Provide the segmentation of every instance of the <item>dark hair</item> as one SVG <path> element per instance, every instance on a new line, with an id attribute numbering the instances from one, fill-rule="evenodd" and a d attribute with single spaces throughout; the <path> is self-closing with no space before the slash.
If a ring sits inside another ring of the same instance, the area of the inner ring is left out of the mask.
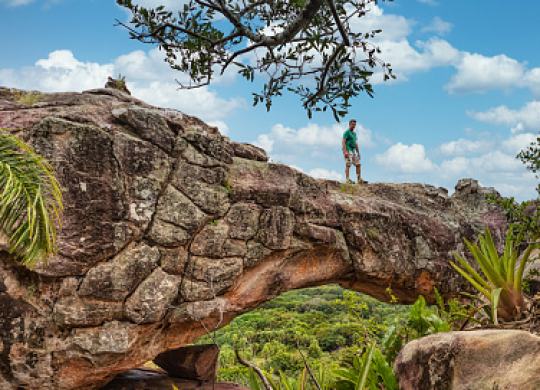
<path id="1" fill-rule="evenodd" d="M 349 119 L 349 124 L 352 122 L 357 122 L 356 119 L 351 119 L 350 121 Z"/>

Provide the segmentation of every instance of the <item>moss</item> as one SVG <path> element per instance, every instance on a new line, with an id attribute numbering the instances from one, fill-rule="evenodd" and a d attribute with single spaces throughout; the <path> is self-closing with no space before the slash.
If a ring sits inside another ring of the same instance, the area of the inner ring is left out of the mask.
<path id="1" fill-rule="evenodd" d="M 377 228 L 371 228 L 367 230 L 367 233 L 368 237 L 374 240 L 378 239 L 379 235 L 379 232 Z"/>

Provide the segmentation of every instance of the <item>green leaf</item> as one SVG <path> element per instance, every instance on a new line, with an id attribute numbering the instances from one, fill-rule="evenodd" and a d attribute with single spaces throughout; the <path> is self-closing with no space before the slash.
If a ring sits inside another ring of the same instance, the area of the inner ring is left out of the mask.
<path id="1" fill-rule="evenodd" d="M 502 289 L 503 288 L 498 288 L 494 290 L 493 289 L 492 294 L 491 307 L 492 309 L 494 324 L 498 324 L 497 308 L 498 308 L 500 296 Z"/>
<path id="2" fill-rule="evenodd" d="M 375 342 L 372 342 L 370 347 L 366 353 L 365 355 L 365 359 L 363 363 L 363 367 L 361 373 L 355 386 L 355 390 L 364 390 L 365 385 L 366 385 L 367 378 L 370 368 L 375 347 Z"/>
<path id="3" fill-rule="evenodd" d="M 0 182 L 3 186 L 0 196 L 0 229 L 6 232 L 10 240 L 10 251 L 30 268 L 38 261 L 42 260 L 46 262 L 48 256 L 56 252 L 56 224 L 60 226 L 60 214 L 63 207 L 61 191 L 54 175 L 54 170 L 47 161 L 38 155 L 28 146 L 15 136 L 4 132 L 0 128 Z"/>
<path id="4" fill-rule="evenodd" d="M 253 368 L 250 367 L 248 371 L 248 378 L 251 390 L 261 390 L 260 386 Z M 291 389 L 286 389 L 289 390 Z"/>

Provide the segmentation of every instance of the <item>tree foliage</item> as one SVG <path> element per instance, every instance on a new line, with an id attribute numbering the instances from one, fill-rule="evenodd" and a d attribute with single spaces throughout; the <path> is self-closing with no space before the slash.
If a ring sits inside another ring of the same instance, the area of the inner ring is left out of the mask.
<path id="1" fill-rule="evenodd" d="M 0 129 L 0 231 L 9 237 L 10 252 L 30 267 L 40 260 L 46 261 L 47 257 L 56 251 L 56 236 L 55 223 L 60 224 L 60 213 L 62 209 L 62 199 L 61 190 L 57 182 L 50 164 L 17 137 L 5 132 Z"/>
<path id="2" fill-rule="evenodd" d="M 253 93 L 254 104 L 263 103 L 269 111 L 274 99 L 287 90 L 298 95 L 310 118 L 313 111 L 326 111 L 329 107 L 337 120 L 346 114 L 353 98 L 364 92 L 373 97 L 373 88 L 369 80 L 375 68 L 380 65 L 384 80 L 394 77 L 390 66 L 379 58 L 380 49 L 370 41 L 382 30 L 356 31 L 354 24 L 368 12 L 368 5 L 376 0 L 191 0 L 177 12 L 166 10 L 164 6 L 147 8 L 134 4 L 132 0 L 117 0 L 118 4 L 130 10 L 133 16 L 131 23 L 133 27 L 117 22 L 130 30 L 131 37 L 145 43 L 155 44 L 166 53 L 166 60 L 172 68 L 181 71 L 189 77 L 190 84 L 180 84 L 180 88 L 196 88 L 210 84 L 217 72 L 223 74 L 230 65 L 235 66 L 243 77 L 253 82 L 256 75 L 265 81 L 261 92 Z"/>
<path id="3" fill-rule="evenodd" d="M 514 197 L 507 198 L 491 195 L 487 195 L 488 203 L 498 204 L 504 210 L 504 214 L 508 221 L 515 238 L 521 231 L 526 239 L 530 240 L 534 237 L 540 234 L 540 183 L 536 188 L 538 195 L 536 200 L 527 201 L 519 203 L 515 201 Z M 529 146 L 521 151 L 516 157 L 522 161 L 526 168 L 536 174 L 536 178 L 538 178 L 538 171 L 540 171 L 540 137 L 537 137 L 536 141 L 531 142 Z"/>

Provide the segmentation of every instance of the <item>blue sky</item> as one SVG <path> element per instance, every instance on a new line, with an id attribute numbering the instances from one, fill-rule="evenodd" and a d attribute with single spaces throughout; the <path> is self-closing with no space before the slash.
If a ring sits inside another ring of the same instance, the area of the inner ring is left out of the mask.
<path id="1" fill-rule="evenodd" d="M 514 156 L 537 136 L 540 125 L 540 1 L 524 0 L 515 3 L 499 0 L 398 0 L 373 6 L 367 18 L 358 21 L 358 29 L 381 28 L 383 32 L 376 41 L 383 51 L 381 57 L 392 64 L 397 80 L 390 83 L 380 83 L 375 79 L 375 99 L 363 95 L 354 101 L 349 118 L 357 119 L 364 178 L 372 182 L 420 182 L 448 188 L 451 193 L 459 178 L 473 177 L 486 186 L 493 186 L 504 195 L 523 200 L 534 197 L 537 180 Z M 276 102 L 269 113 L 262 107 L 252 107 L 251 91 L 259 86 L 245 81 L 232 71 L 219 78 L 213 85 L 198 90 L 178 91 L 175 79 L 184 77 L 167 67 L 160 52 L 154 48 L 129 39 L 126 30 L 114 26 L 116 18 L 127 22 L 128 14 L 111 0 L 0 0 L 0 32 L 2 52 L 0 59 L 0 86 L 47 91 L 79 91 L 103 86 L 108 75 L 124 75 L 134 96 L 158 106 L 175 108 L 213 124 L 233 140 L 254 143 L 265 148 L 273 160 L 292 165 L 314 176 L 344 180 L 344 166 L 340 144 L 346 121 L 337 124 L 330 113 L 315 115 L 310 121 L 295 96 L 287 96 Z M 179 4 L 175 0 L 139 0 L 140 5 Z"/>

